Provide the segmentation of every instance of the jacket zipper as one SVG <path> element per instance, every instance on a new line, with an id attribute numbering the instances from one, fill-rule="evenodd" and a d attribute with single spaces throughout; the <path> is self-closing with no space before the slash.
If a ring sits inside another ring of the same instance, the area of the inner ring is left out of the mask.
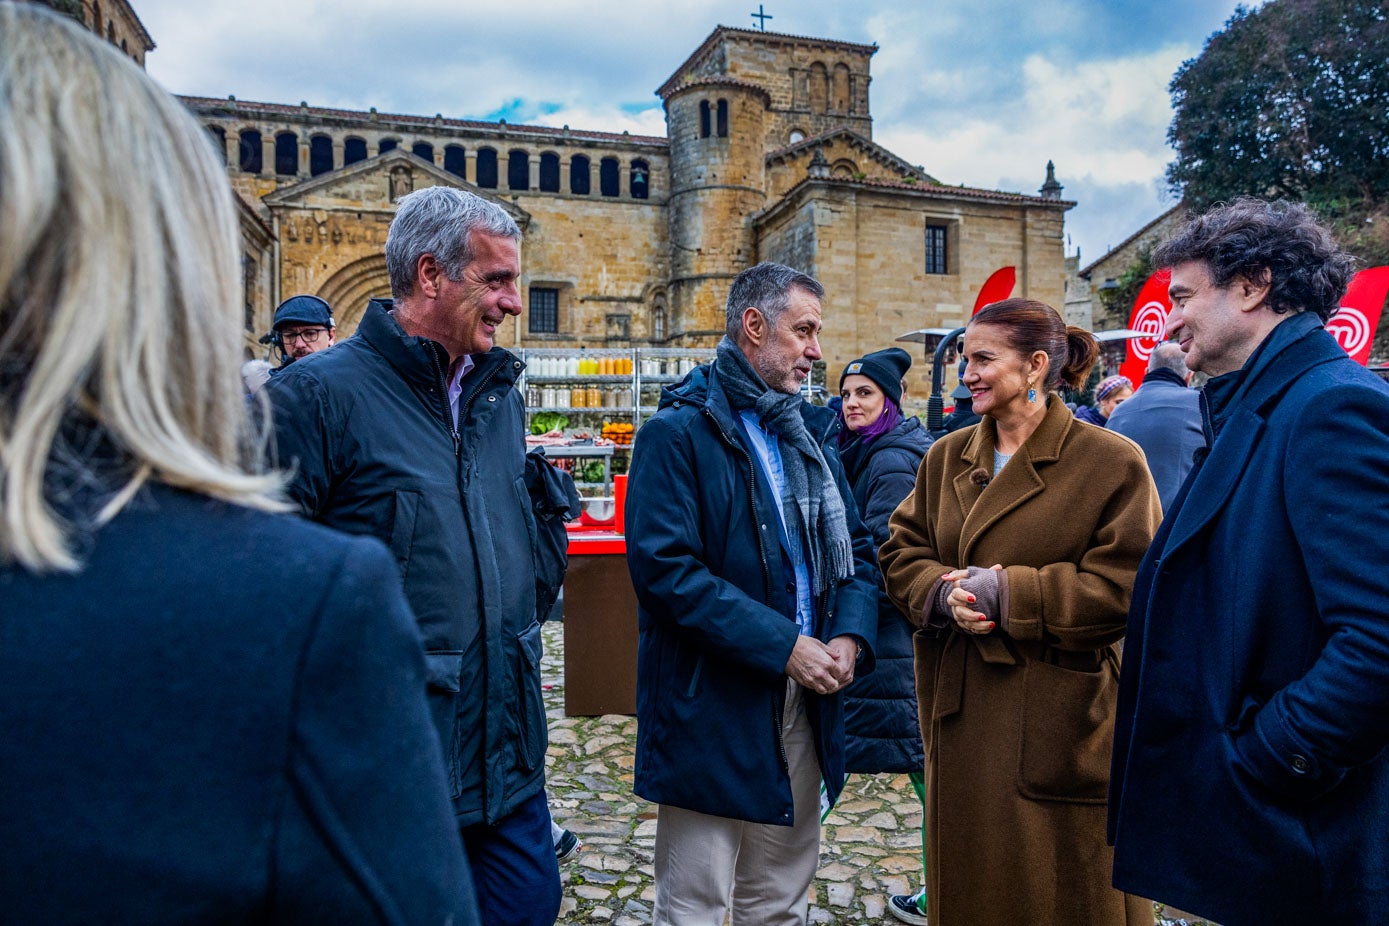
<path id="1" fill-rule="evenodd" d="M 448 399 L 448 386 L 444 367 L 438 355 L 438 347 L 430 341 L 427 346 L 434 368 L 444 420 L 452 438 L 456 456 L 461 454 L 461 437 L 456 425 L 453 420 L 452 412 Z"/>

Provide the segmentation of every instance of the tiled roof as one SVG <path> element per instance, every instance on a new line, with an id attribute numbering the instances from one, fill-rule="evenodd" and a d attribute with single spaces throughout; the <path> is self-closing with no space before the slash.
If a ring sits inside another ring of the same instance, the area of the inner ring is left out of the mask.
<path id="1" fill-rule="evenodd" d="M 782 201 L 788 199 L 801 187 L 809 183 L 818 182 L 841 186 L 889 190 L 895 192 L 908 192 L 933 198 L 963 198 L 1007 204 L 1027 205 L 1069 209 L 1075 206 L 1077 202 L 1016 193 L 933 183 L 910 183 L 870 179 L 854 179 L 832 178 L 817 181 L 806 177 L 789 191 Z"/>
<path id="2" fill-rule="evenodd" d="M 676 93 L 686 89 L 707 86 L 728 86 L 757 92 L 770 101 L 770 95 L 766 88 L 761 85 L 748 81 L 720 75 L 714 75 L 705 77 L 695 77 L 673 85 L 668 84 L 663 95 L 663 99 L 667 99 Z"/>
<path id="3" fill-rule="evenodd" d="M 730 27 L 720 25 L 714 29 L 701 45 L 688 57 L 655 92 L 663 98 L 680 83 L 687 70 L 694 66 L 724 37 L 733 36 L 751 39 L 813 44 L 820 46 L 839 48 L 872 54 L 879 50 L 876 44 L 867 45 L 836 40 Z"/>
<path id="4" fill-rule="evenodd" d="M 289 120 L 297 118 L 314 117 L 380 124 L 384 126 L 409 126 L 421 129 L 453 128 L 492 133 L 510 133 L 538 135 L 560 139 L 588 140 L 668 147 L 668 141 L 665 137 L 571 129 L 415 115 L 302 106 L 229 99 L 181 96 L 180 100 L 195 110 L 216 110 L 251 116 L 260 115 L 282 116 Z"/>

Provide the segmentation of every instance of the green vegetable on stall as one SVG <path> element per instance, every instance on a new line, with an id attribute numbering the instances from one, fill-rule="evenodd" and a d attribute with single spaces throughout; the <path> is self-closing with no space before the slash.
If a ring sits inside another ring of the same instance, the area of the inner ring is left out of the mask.
<path id="1" fill-rule="evenodd" d="M 540 411 L 533 414 L 531 422 L 531 434 L 540 435 L 555 430 L 563 430 L 569 423 L 567 417 L 557 412 Z"/>
<path id="2" fill-rule="evenodd" d="M 604 464 L 602 460 L 591 460 L 582 464 L 582 479 L 579 481 L 597 483 L 603 481 L 604 468 Z"/>

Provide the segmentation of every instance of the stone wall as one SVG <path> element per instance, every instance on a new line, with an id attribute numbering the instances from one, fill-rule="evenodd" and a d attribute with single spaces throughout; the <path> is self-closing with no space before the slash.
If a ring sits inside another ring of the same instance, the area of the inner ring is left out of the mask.
<path id="1" fill-rule="evenodd" d="M 782 261 L 814 275 L 826 288 L 825 329 L 820 342 L 833 388 L 845 363 L 865 353 L 893 345 L 898 336 L 924 327 L 954 327 L 966 323 L 979 288 L 993 271 L 1004 266 L 1018 267 L 1016 294 L 1062 306 L 1064 277 L 1061 226 L 1066 203 L 1044 206 L 1038 200 L 1022 204 L 952 202 L 859 184 L 831 180 L 804 184 L 792 192 L 788 202 L 772 210 L 758 228 L 759 259 Z M 955 257 L 947 259 L 947 274 L 925 273 L 925 226 L 929 223 L 950 226 Z M 919 359 L 909 375 L 909 410 L 922 411 L 929 388 L 929 365 Z M 920 359 L 921 345 L 904 345 Z"/>

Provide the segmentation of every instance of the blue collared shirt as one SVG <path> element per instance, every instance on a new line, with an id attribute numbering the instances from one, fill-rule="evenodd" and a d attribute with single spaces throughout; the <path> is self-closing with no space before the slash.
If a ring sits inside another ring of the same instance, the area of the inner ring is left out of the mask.
<path id="1" fill-rule="evenodd" d="M 782 496 L 785 485 L 785 473 L 778 438 L 774 432 L 764 429 L 754 411 L 745 409 L 739 412 L 740 419 L 765 473 L 770 481 L 782 528 L 781 533 L 784 543 L 787 537 Z M 802 635 L 814 636 L 814 611 L 808 565 L 803 554 L 794 565 L 796 584 L 797 613 L 796 618 Z M 806 543 L 810 542 L 810 538 L 803 538 Z"/>

